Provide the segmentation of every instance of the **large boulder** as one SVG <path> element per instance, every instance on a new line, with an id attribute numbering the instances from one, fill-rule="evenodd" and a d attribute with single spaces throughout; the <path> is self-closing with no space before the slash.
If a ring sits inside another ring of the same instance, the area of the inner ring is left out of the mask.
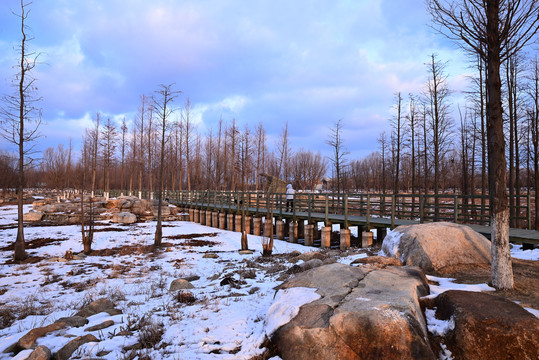
<path id="1" fill-rule="evenodd" d="M 482 235 L 474 231 L 468 226 L 444 222 L 413 225 L 399 226 L 387 235 L 382 244 L 382 251 L 384 255 L 398 258 L 406 265 L 421 267 L 426 272 L 434 271 L 440 273 L 449 272 L 458 266 L 481 265 L 490 265 L 490 241 Z"/>
<path id="2" fill-rule="evenodd" d="M 43 217 L 43 213 L 41 212 L 31 210 L 31 211 L 23 215 L 23 221 L 32 222 L 34 222 L 41 221 Z"/>
<path id="3" fill-rule="evenodd" d="M 436 318 L 442 320 L 449 320 L 455 323 L 453 327 L 446 332 L 442 341 L 455 359 L 539 359 L 539 319 L 515 303 L 506 299 L 485 293 L 452 290 L 443 293 L 435 299 L 436 313 Z"/>
<path id="4" fill-rule="evenodd" d="M 128 212 L 119 212 L 112 215 L 112 223 L 130 224 L 134 223 L 138 220 L 137 219 L 136 215 L 133 214 Z"/>
<path id="5" fill-rule="evenodd" d="M 284 359 L 363 359 L 386 358 L 411 359 L 435 359 L 428 341 L 426 325 L 419 303 L 419 297 L 429 294 L 429 287 L 421 269 L 409 267 L 396 267 L 372 271 L 365 269 L 336 263 L 315 268 L 299 274 L 281 285 L 280 289 L 299 287 L 315 288 L 321 298 L 302 306 L 297 314 L 292 320 L 275 331 L 271 340 L 278 354 Z"/>

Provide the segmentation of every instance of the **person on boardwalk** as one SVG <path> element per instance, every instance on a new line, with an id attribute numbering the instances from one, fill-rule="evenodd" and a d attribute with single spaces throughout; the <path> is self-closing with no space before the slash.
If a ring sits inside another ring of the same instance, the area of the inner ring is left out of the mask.
<path id="1" fill-rule="evenodd" d="M 286 196 L 286 210 L 288 213 L 289 209 L 293 210 L 293 203 L 295 191 L 290 183 L 287 185 Z"/>

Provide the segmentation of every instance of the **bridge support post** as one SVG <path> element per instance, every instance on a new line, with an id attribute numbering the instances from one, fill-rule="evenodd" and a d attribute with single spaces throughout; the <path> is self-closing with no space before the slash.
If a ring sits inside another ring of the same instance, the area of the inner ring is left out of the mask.
<path id="1" fill-rule="evenodd" d="M 265 237 L 269 237 L 271 232 L 272 232 L 273 228 L 273 222 L 271 218 L 266 218 L 264 222 L 264 235 Z"/>
<path id="2" fill-rule="evenodd" d="M 189 221 L 194 222 L 194 211 L 196 211 L 192 208 L 189 208 Z"/>
<path id="3" fill-rule="evenodd" d="M 253 220 L 253 235 L 258 236 L 262 235 L 261 234 L 261 220 L 263 220 L 259 217 L 254 217 Z"/>
<path id="4" fill-rule="evenodd" d="M 387 234 L 387 229 L 386 227 L 382 227 L 380 228 L 376 228 L 377 232 L 377 237 L 376 242 L 381 244 L 385 238 Z"/>
<path id="5" fill-rule="evenodd" d="M 298 226 L 296 221 L 291 221 L 289 225 L 289 242 L 293 243 L 297 243 L 298 241 Z"/>
<path id="6" fill-rule="evenodd" d="M 235 231 L 237 232 L 241 232 L 242 228 L 242 215 L 239 214 L 235 216 Z"/>
<path id="7" fill-rule="evenodd" d="M 227 216 L 227 230 L 232 231 L 234 231 L 234 214 L 232 213 L 228 213 Z"/>
<path id="8" fill-rule="evenodd" d="M 219 229 L 224 230 L 226 227 L 226 213 L 222 212 L 218 214 L 219 218 Z"/>
<path id="9" fill-rule="evenodd" d="M 219 213 L 217 211 L 213 211 L 212 214 L 212 225 L 214 228 L 218 228 L 218 219 Z"/>
<path id="10" fill-rule="evenodd" d="M 212 212 L 208 210 L 206 212 L 206 225 L 211 227 L 212 225 Z"/>
<path id="11" fill-rule="evenodd" d="M 350 246 L 350 229 L 340 229 L 340 250 L 343 251 L 347 250 Z"/>
<path id="12" fill-rule="evenodd" d="M 361 247 L 368 247 L 372 245 L 373 243 L 373 233 L 369 231 L 365 231 L 361 233 Z"/>
<path id="13" fill-rule="evenodd" d="M 297 237 L 300 238 L 304 238 L 305 231 L 305 224 L 304 220 L 298 220 L 297 222 L 298 226 L 298 230 Z"/>
<path id="14" fill-rule="evenodd" d="M 202 210 L 200 212 L 199 221 L 200 219 L 200 224 L 202 225 L 206 225 L 206 211 Z"/>
<path id="15" fill-rule="evenodd" d="M 306 225 L 305 224 L 305 229 L 304 241 L 304 245 L 307 246 L 313 246 L 314 239 L 313 236 L 314 225 L 310 224 Z"/>
<path id="16" fill-rule="evenodd" d="M 318 226 L 318 221 L 317 223 L 316 221 L 311 224 L 313 227 L 313 241 L 315 240 L 319 240 L 320 238 L 320 232 Z"/>
<path id="17" fill-rule="evenodd" d="M 199 223 L 200 215 L 200 210 L 198 209 L 194 209 L 194 221 L 195 223 Z"/>
<path id="18" fill-rule="evenodd" d="M 276 238 L 280 240 L 284 240 L 284 224 L 283 220 L 277 220 L 275 225 L 276 227 Z"/>
<path id="19" fill-rule="evenodd" d="M 321 248 L 329 248 L 331 244 L 331 233 L 332 227 L 330 226 L 324 226 L 321 230 Z"/>
<path id="20" fill-rule="evenodd" d="M 251 216 L 246 216 L 245 219 L 245 230 L 247 234 L 250 234 L 251 232 Z"/>

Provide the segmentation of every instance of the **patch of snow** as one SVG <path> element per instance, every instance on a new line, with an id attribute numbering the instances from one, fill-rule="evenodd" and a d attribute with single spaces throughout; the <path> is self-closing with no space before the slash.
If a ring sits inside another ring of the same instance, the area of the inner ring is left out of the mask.
<path id="1" fill-rule="evenodd" d="M 356 298 L 356 300 L 363 301 L 371 301 L 371 299 L 361 297 L 357 297 L 359 298 Z"/>
<path id="2" fill-rule="evenodd" d="M 486 284 L 459 284 L 452 282 L 456 279 L 450 278 L 443 278 L 430 275 L 426 275 L 427 280 L 436 282 L 440 285 L 435 285 L 429 284 L 431 294 L 423 297 L 424 298 L 435 298 L 440 294 L 446 291 L 451 290 L 459 290 L 476 292 L 491 291 L 495 291 L 495 289 L 491 287 Z"/>
<path id="3" fill-rule="evenodd" d="M 539 318 L 539 310 L 538 310 L 531 308 L 524 307 L 524 309 L 531 313 L 538 318 Z"/>
<path id="4" fill-rule="evenodd" d="M 359 254 L 351 255 L 350 256 L 339 258 L 338 257 L 337 262 L 347 265 L 349 265 L 354 261 L 358 259 L 360 259 L 368 257 L 368 255 L 364 253 Z"/>
<path id="5" fill-rule="evenodd" d="M 403 262 L 402 254 L 399 253 L 399 246 L 400 240 L 403 235 L 401 232 L 393 230 L 388 233 L 384 239 L 382 244 L 382 248 L 379 254 L 385 256 L 390 256 L 400 258 Z"/>
<path id="6" fill-rule="evenodd" d="M 444 320 L 436 319 L 435 316 L 436 309 L 425 309 L 425 316 L 427 324 L 428 331 L 433 334 L 439 336 L 443 336 L 449 331 L 455 329 L 455 324 L 453 316 L 448 320 Z"/>
<path id="7" fill-rule="evenodd" d="M 452 355 L 451 351 L 449 350 L 445 344 L 441 343 L 441 350 L 439 354 L 439 360 L 453 360 L 454 358 Z"/>
<path id="8" fill-rule="evenodd" d="M 320 295 L 316 293 L 316 289 L 301 287 L 296 287 L 278 291 L 273 304 L 269 309 L 266 316 L 265 325 L 265 331 L 267 336 L 270 336 L 274 331 L 294 318 L 298 313 L 301 306 L 316 300 L 320 298 Z"/>
<path id="9" fill-rule="evenodd" d="M 536 248 L 528 250 L 522 250 L 522 245 L 511 244 L 511 257 L 519 259 L 526 260 L 538 261 L 539 259 L 539 248 Z"/>

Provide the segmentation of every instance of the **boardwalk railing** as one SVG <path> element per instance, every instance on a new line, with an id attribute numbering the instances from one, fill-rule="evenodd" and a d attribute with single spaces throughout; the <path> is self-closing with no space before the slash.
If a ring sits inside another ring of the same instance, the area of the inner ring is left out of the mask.
<path id="1" fill-rule="evenodd" d="M 184 207 L 193 206 L 203 208 L 232 209 L 241 210 L 241 205 L 245 204 L 247 212 L 266 212 L 272 203 L 274 215 L 279 216 L 291 212 L 313 214 L 323 213 L 326 219 L 333 214 L 340 214 L 346 217 L 355 216 L 370 218 L 383 218 L 391 220 L 393 226 L 397 220 L 407 220 L 419 222 L 430 222 L 445 221 L 464 224 L 472 224 L 490 226 L 489 196 L 471 195 L 379 194 L 365 194 L 307 193 L 295 193 L 293 210 L 286 212 L 286 193 L 269 194 L 264 192 L 200 191 L 165 191 L 163 196 L 171 203 Z M 514 207 L 512 222 L 515 228 L 532 229 L 530 196 L 526 195 L 514 196 Z M 142 198 L 150 199 L 149 192 L 143 191 Z M 119 195 L 119 191 L 111 191 L 109 196 L 114 197 Z"/>
<path id="2" fill-rule="evenodd" d="M 488 197 L 477 195 L 374 194 L 296 193 L 293 200 L 293 206 L 287 208 L 286 193 L 270 193 L 251 191 L 242 192 L 220 191 L 165 191 L 162 196 L 170 203 L 185 209 L 240 215 L 244 210 L 247 216 L 263 217 L 267 218 L 272 216 L 278 220 L 288 219 L 293 223 L 304 224 L 305 221 L 313 225 L 322 222 L 327 226 L 340 223 L 342 229 L 346 229 L 350 226 L 357 226 L 359 232 L 375 228 L 380 233 L 397 226 L 428 222 L 445 221 L 469 225 L 474 230 L 490 238 L 490 214 Z M 510 241 L 531 244 L 539 244 L 539 231 L 532 230 L 531 198 L 525 194 L 512 198 L 513 207 L 511 213 L 516 214 L 511 218 Z M 156 193 L 142 192 L 141 197 L 147 199 L 157 199 Z M 120 191 L 110 191 L 109 196 L 113 198 L 120 195 Z M 138 192 L 132 195 L 139 196 Z"/>

